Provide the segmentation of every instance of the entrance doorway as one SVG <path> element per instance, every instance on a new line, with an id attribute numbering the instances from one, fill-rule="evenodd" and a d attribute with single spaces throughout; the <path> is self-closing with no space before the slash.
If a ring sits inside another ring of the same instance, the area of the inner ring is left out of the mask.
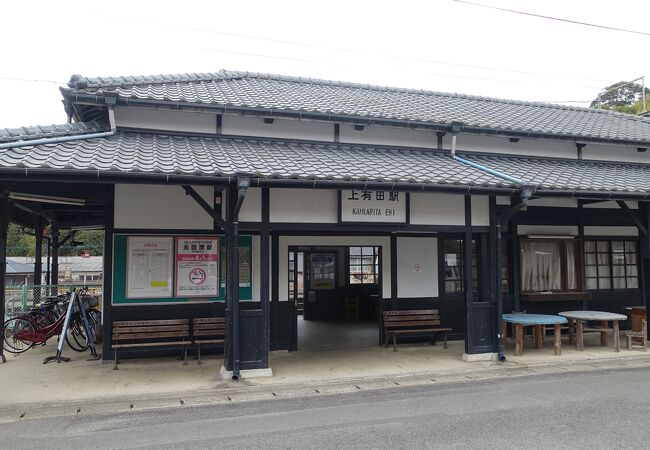
<path id="1" fill-rule="evenodd" d="M 291 350 L 327 350 L 341 348 L 357 348 L 377 345 L 379 338 L 379 322 L 381 291 L 381 246 L 329 246 L 327 247 L 289 247 L 288 288 L 289 300 L 292 304 L 291 310 L 295 312 L 295 329 Z"/>

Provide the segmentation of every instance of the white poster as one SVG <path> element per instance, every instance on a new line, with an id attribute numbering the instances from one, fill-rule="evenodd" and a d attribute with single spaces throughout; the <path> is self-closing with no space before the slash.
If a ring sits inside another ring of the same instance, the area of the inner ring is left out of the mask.
<path id="1" fill-rule="evenodd" d="M 127 250 L 127 264 L 128 270 L 127 279 L 127 298 L 168 298 L 172 296 L 172 287 L 173 241 L 172 237 L 146 236 L 129 236 Z"/>
<path id="2" fill-rule="evenodd" d="M 340 212 L 341 222 L 361 223 L 406 223 L 407 192 L 361 189 L 341 190 Z"/>
<path id="3" fill-rule="evenodd" d="M 219 258 L 219 239 L 215 237 L 176 237 L 176 297 L 195 297 L 218 296 L 218 290 L 219 282 L 218 278 Z"/>

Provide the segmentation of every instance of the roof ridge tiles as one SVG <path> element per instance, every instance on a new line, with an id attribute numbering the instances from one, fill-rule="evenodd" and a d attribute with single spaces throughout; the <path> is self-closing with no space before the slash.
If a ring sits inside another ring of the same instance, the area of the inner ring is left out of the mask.
<path id="1" fill-rule="evenodd" d="M 107 131 L 109 127 L 97 121 L 89 121 L 87 122 L 80 122 L 59 124 L 27 126 L 7 128 L 0 128 L 0 143 L 34 140 L 43 138 L 90 134 Z"/>
<path id="2" fill-rule="evenodd" d="M 155 84 L 184 83 L 214 81 L 221 81 L 245 78 L 252 78 L 272 80 L 277 81 L 352 88 L 386 92 L 414 94 L 452 98 L 459 98 L 484 102 L 537 107 L 570 111 L 588 112 L 594 114 L 606 114 L 613 115 L 630 120 L 648 122 L 645 118 L 609 110 L 598 109 L 537 101 L 520 100 L 460 93 L 438 91 L 419 88 L 407 88 L 327 79 L 245 71 L 223 69 L 217 72 L 201 72 L 173 74 L 137 75 L 102 77 L 87 77 L 76 74 L 71 76 L 68 87 L 72 89 L 103 88 L 115 88 L 145 84 Z"/>

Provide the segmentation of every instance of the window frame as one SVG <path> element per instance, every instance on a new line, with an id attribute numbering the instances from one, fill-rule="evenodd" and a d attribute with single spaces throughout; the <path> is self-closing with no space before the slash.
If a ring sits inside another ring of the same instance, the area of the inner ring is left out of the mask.
<path id="1" fill-rule="evenodd" d="M 589 292 L 605 293 L 618 292 L 637 292 L 641 290 L 640 281 L 639 240 L 629 236 L 605 237 L 599 237 L 595 236 L 584 239 L 583 251 L 585 264 L 585 289 Z M 598 264 L 597 260 L 598 250 L 598 242 L 606 242 L 608 247 L 607 254 L 607 258 L 609 266 L 609 275 L 607 278 L 610 284 L 610 288 L 600 288 L 600 277 L 598 273 Z M 596 277 L 586 277 L 586 266 L 587 254 L 592 254 L 596 255 L 596 265 L 588 265 L 597 268 Z M 613 246 L 614 242 L 623 242 L 623 264 L 614 264 L 614 253 Z M 587 278 L 597 280 L 597 289 L 586 289 L 586 282 Z M 614 281 L 615 278 L 622 278 L 625 282 L 625 288 L 615 288 Z M 624 275 L 621 277 L 614 276 L 614 267 L 624 267 Z M 587 252 L 587 242 L 594 242 L 596 251 L 592 252 Z M 628 287 L 628 278 L 636 278 L 637 282 L 637 287 Z M 635 254 L 635 263 L 629 264 L 626 262 L 628 254 Z M 628 276 L 628 267 L 632 266 L 636 266 L 636 275 L 632 276 Z M 627 252 L 627 242 L 633 243 L 635 252 Z"/>
<path id="2" fill-rule="evenodd" d="M 358 286 L 381 285 L 381 246 L 377 245 L 350 245 L 346 247 L 346 255 L 347 259 L 346 264 L 346 284 L 349 286 Z M 358 282 L 351 282 L 352 274 L 359 274 L 362 279 Z M 352 255 L 350 249 L 352 248 L 359 248 L 361 253 L 358 255 Z M 364 256 L 373 258 L 370 263 L 364 263 Z M 369 248 L 373 250 L 371 255 L 364 254 L 364 250 Z M 372 272 L 364 272 L 364 267 L 372 267 Z M 352 271 L 352 266 L 359 267 L 360 272 Z M 352 259 L 359 260 L 359 263 L 352 264 Z M 372 281 L 365 281 L 365 277 L 371 277 Z"/>
<path id="3" fill-rule="evenodd" d="M 586 292 L 583 281 L 584 263 L 583 257 L 584 251 L 584 247 L 581 240 L 571 238 L 563 239 L 539 238 L 520 238 L 518 246 L 519 255 L 518 274 L 520 282 L 519 290 L 520 294 L 531 295 L 541 294 L 541 291 L 524 290 L 523 286 L 522 265 L 523 258 L 521 256 L 523 248 L 523 244 L 527 242 L 533 242 L 556 243 L 560 244 L 560 290 L 549 291 L 553 294 L 572 294 Z M 576 247 L 574 252 L 575 272 L 577 285 L 576 289 L 568 289 L 567 247 L 567 243 L 573 243 Z"/>

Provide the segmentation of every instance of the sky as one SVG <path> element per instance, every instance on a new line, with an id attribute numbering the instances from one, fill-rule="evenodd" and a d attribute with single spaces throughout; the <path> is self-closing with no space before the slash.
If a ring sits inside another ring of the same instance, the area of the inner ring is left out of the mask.
<path id="1" fill-rule="evenodd" d="M 355 0 L 318 2 L 281 0 L 197 1 L 132 1 L 88 2 L 5 0 L 0 5 L 0 128 L 64 123 L 66 119 L 59 90 L 75 74 L 90 76 L 142 75 L 168 73 L 216 72 L 222 69 L 269 73 L 505 98 L 587 106 L 606 85 L 647 75 L 650 84 L 650 35 L 622 32 L 516 14 L 450 0 L 411 1 Z M 477 3 L 566 19 L 649 33 L 650 3 L 646 0 L 528 0 L 471 0 Z"/>

